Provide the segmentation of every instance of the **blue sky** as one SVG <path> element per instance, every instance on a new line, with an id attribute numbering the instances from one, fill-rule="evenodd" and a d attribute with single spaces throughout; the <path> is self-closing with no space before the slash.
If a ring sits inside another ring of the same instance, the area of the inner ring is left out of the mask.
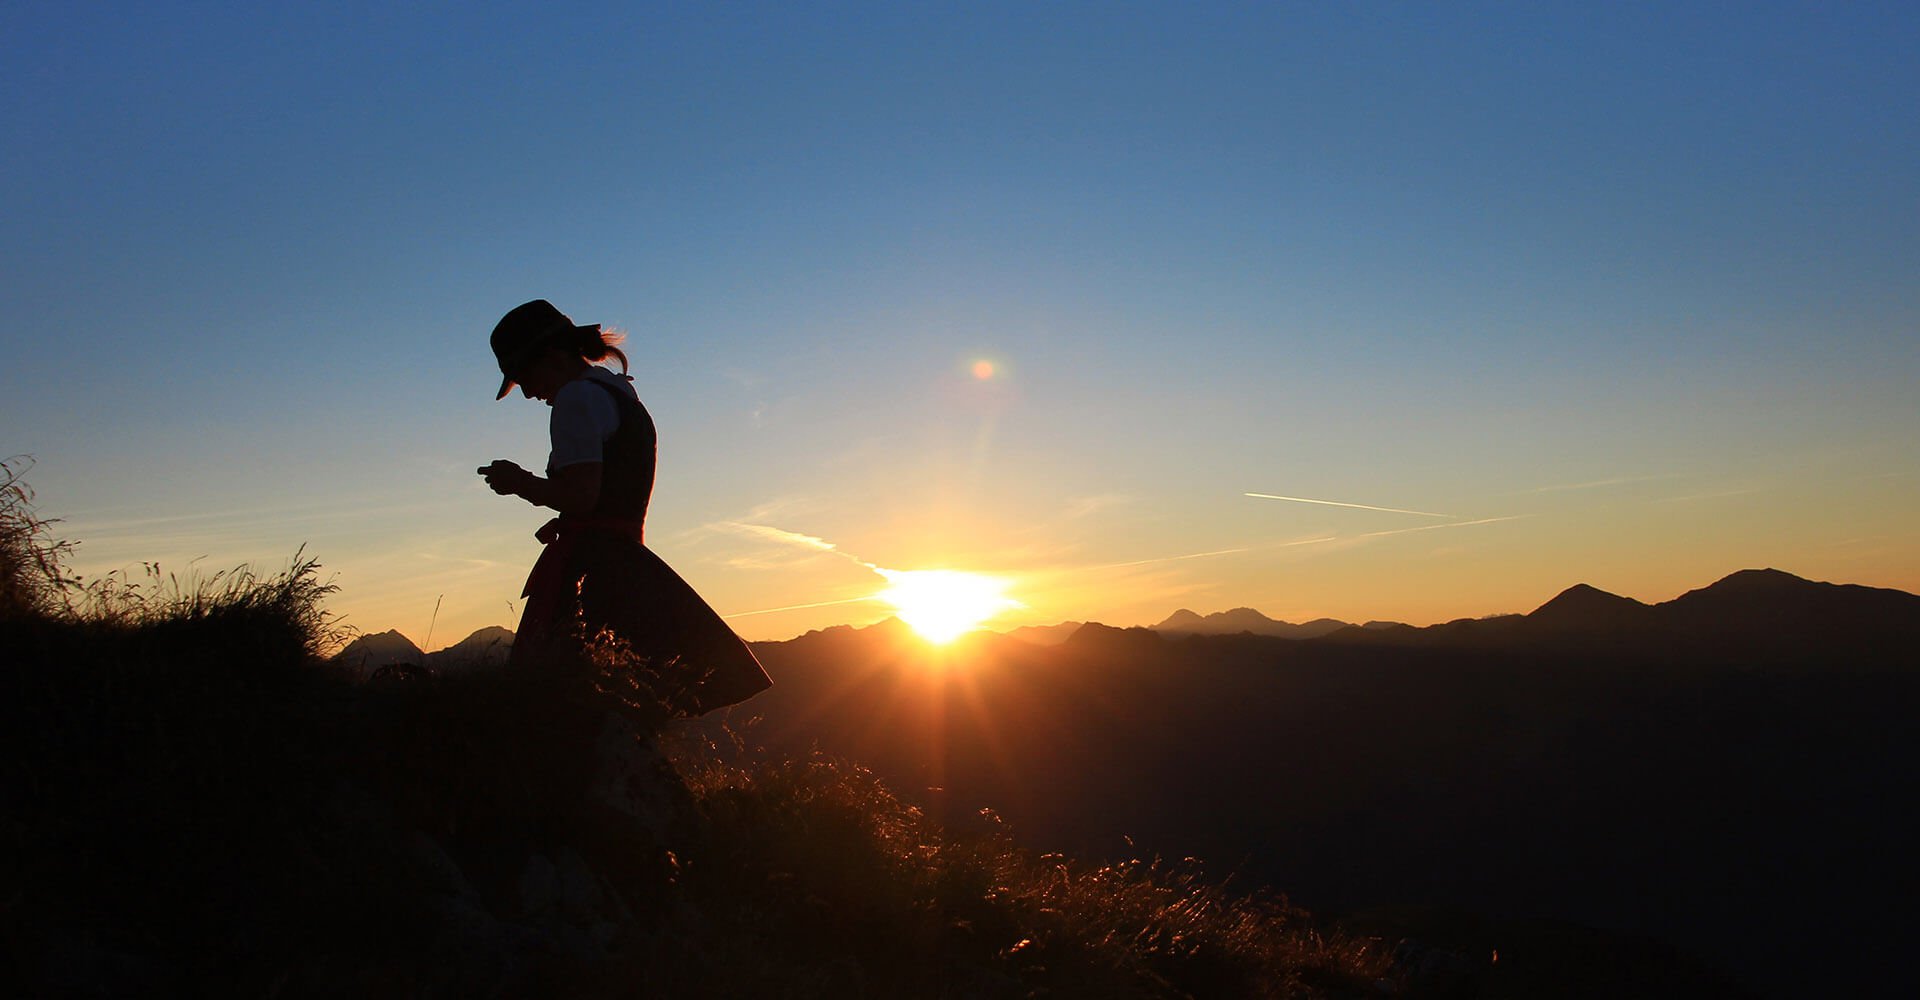
<path id="1" fill-rule="evenodd" d="M 0 451 L 32 454 L 43 512 L 62 517 L 94 573 L 148 559 L 278 565 L 303 541 L 335 572 L 352 623 L 420 635 L 441 593 L 437 642 L 509 617 L 540 516 L 485 492 L 470 470 L 495 457 L 540 464 L 546 411 L 519 399 L 495 403 L 486 332 L 505 309 L 534 296 L 629 332 L 638 385 L 663 433 L 650 542 L 727 614 L 844 598 L 844 606 L 735 619 L 752 639 L 884 615 L 872 573 L 737 525 L 817 536 L 880 566 L 1001 572 L 1035 619 L 1154 620 L 1178 605 L 1423 620 L 1528 608 L 1579 579 L 1655 601 L 1749 564 L 1880 586 L 1920 587 L 1920 403 L 1920 281 L 1920 17 L 1910 5 L 931 5 L 258 7 L 251 5 L 16 5 L 0 15 L 5 340 Z M 1389 514 L 1254 500 L 1251 491 L 1515 520 L 1399 536 Z M 1102 566 L 1240 548 L 1247 551 L 1107 570 Z M 966 374 L 981 357 L 1000 365 L 989 382 Z"/>

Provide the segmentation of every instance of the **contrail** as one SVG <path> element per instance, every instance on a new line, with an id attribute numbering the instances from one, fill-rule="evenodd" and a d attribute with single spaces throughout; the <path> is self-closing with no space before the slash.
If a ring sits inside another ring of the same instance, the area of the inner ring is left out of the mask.
<path id="1" fill-rule="evenodd" d="M 1253 498 L 1270 499 L 1313 504 L 1433 517 L 1450 518 L 1456 515 L 1400 509 L 1334 501 L 1248 492 L 1242 495 Z"/>

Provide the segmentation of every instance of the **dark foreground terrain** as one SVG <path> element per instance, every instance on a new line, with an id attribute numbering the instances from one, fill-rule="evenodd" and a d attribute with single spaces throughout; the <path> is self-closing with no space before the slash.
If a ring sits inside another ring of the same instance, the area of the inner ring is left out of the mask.
<path id="1" fill-rule="evenodd" d="M 1205 858 L 1247 883 L 1277 886 L 1312 911 L 1347 914 L 1357 932 L 1447 941 L 1476 959 L 1498 948 L 1505 964 L 1541 962 L 1588 979 L 1640 965 L 1692 996 L 1718 976 L 1765 996 L 1892 995 L 1907 982 L 1905 896 L 1892 887 L 1916 881 L 1911 779 L 1920 767 L 1920 597 L 1893 591 L 1817 584 L 1773 571 L 1750 571 L 1656 607 L 1577 587 L 1532 614 L 1419 629 L 1348 629 L 1305 641 L 1249 635 L 1176 637 L 1088 624 L 1059 646 L 1037 646 L 985 634 L 941 651 L 915 641 L 897 622 L 756 646 L 777 686 L 754 704 L 753 740 L 788 750 L 813 746 L 857 758 L 952 822 L 990 803 L 1026 844 L 1098 857 L 1145 852 Z M 1646 995 L 1644 986 L 1596 990 L 1596 995 Z"/>
<path id="2" fill-rule="evenodd" d="M 531 672 L 485 671 L 444 678 L 407 665 L 359 681 L 314 656 L 325 622 L 309 562 L 283 576 L 138 596 L 98 594 L 77 612 L 46 601 L 16 603 L 0 625 L 0 995 L 46 997 L 199 996 L 341 997 L 1205 997 L 1429 995 L 1462 981 L 1456 971 L 1392 960 L 1394 942 L 1347 935 L 1274 898 L 1228 890 L 1190 866 L 1133 860 L 1091 865 L 1023 850 L 996 826 L 952 834 L 860 767 L 815 755 L 761 755 L 706 745 L 686 726 L 662 721 L 640 666 L 614 648 Z"/>
<path id="3" fill-rule="evenodd" d="M 1920 749 L 1913 727 L 1920 597 L 1751 572 L 1653 608 L 1577 587 L 1532 614 L 1423 629 L 1340 629 L 1306 640 L 1244 635 L 1170 637 L 1089 624 L 1049 647 L 989 635 L 935 650 L 892 623 L 758 646 L 777 686 L 726 717 L 669 723 L 648 694 L 648 669 L 614 647 L 538 670 L 441 673 L 420 662 L 350 670 L 318 659 L 337 640 L 311 560 L 276 576 L 75 583 L 11 479 L 0 494 L 0 994 L 12 995 L 1029 997 L 1906 995 L 1904 885 L 1915 880 L 1909 786 Z"/>

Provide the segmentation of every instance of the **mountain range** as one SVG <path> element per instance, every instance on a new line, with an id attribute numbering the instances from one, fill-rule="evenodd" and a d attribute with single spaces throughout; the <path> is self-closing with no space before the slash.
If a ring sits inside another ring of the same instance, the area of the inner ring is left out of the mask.
<path id="1" fill-rule="evenodd" d="M 1903 954 L 1904 898 L 1886 887 L 1920 877 L 1909 846 L 1920 834 L 1904 793 L 1920 763 L 1920 595 L 1811 581 L 1773 570 L 1748 570 L 1656 605 L 1574 585 L 1530 612 L 1425 627 L 1348 625 L 1313 637 L 1182 631 L 1195 624 L 1260 625 L 1250 614 L 1172 616 L 1170 628 L 1115 628 L 1093 622 L 1006 635 L 982 632 L 932 648 L 896 619 L 753 645 L 775 684 L 724 719 L 752 745 L 854 759 L 945 823 L 968 825 L 985 808 L 1034 849 L 1118 859 L 1148 855 L 1209 858 L 1318 912 L 1367 913 L 1401 905 L 1576 923 L 1684 947 L 1761 994 L 1839 994 L 1899 971 L 1873 956 Z"/>
<path id="2" fill-rule="evenodd" d="M 1151 633 L 1166 639 L 1231 636 L 1352 645 L 1449 649 L 1557 649 L 1578 654 L 1688 659 L 1693 662 L 1772 662 L 1846 650 L 1874 651 L 1920 640 L 1920 597 L 1896 590 L 1810 581 L 1776 569 L 1743 570 L 1669 601 L 1649 604 L 1578 583 L 1530 612 L 1461 619 L 1422 628 L 1384 620 L 1355 625 L 1326 617 L 1295 625 L 1244 607 L 1203 616 L 1182 608 L 1154 626 L 1126 631 Z M 1015 629 L 1007 636 L 1043 646 L 1067 642 L 1089 626 L 1096 633 L 1117 631 L 1098 622 Z"/>
<path id="3" fill-rule="evenodd" d="M 1184 608 L 1155 625 L 1138 630 L 1169 639 L 1228 636 L 1385 647 L 1492 650 L 1496 649 L 1557 650 L 1583 656 L 1602 655 L 1712 662 L 1764 663 L 1846 653 L 1880 654 L 1920 640 L 1920 597 L 1896 590 L 1810 581 L 1776 569 L 1743 570 L 1669 601 L 1649 604 L 1582 584 L 1573 585 L 1529 613 L 1462 619 L 1425 627 L 1376 620 L 1357 625 L 1326 618 L 1297 624 L 1276 620 L 1247 607 L 1203 616 Z M 1055 626 L 1019 628 L 1007 636 L 1045 646 L 1070 641 L 1087 623 L 1070 622 Z M 1094 622 L 1089 636 L 1114 629 Z"/>
<path id="4" fill-rule="evenodd" d="M 1587 657 L 1599 656 L 1667 659 L 1696 663 L 1774 663 L 1819 658 L 1838 660 L 1865 657 L 1875 661 L 1903 652 L 1910 657 L 1920 637 L 1920 596 L 1896 590 L 1810 581 L 1774 568 L 1741 571 L 1666 602 L 1648 604 L 1581 584 L 1569 588 L 1530 613 L 1458 620 L 1425 628 L 1342 629 L 1326 635 L 1329 642 L 1473 649 L 1554 649 Z"/>
<path id="5" fill-rule="evenodd" d="M 1737 660 L 1766 662 L 1863 647 L 1870 651 L 1892 644 L 1920 641 L 1920 597 L 1898 590 L 1811 581 L 1777 569 L 1743 570 L 1669 601 L 1649 605 L 1581 583 L 1568 588 L 1531 612 L 1462 619 L 1424 627 L 1377 620 L 1354 624 L 1326 617 L 1293 624 L 1245 607 L 1204 615 L 1182 608 L 1153 626 L 1128 630 L 1169 638 L 1237 636 L 1344 644 L 1466 649 L 1557 648 L 1588 654 L 1676 657 L 1697 661 Z M 397 630 L 360 636 L 334 656 L 332 661 L 364 674 L 385 664 L 410 663 L 445 669 L 504 662 L 513 642 L 512 630 L 492 625 L 429 655 Z M 1096 622 L 1067 621 L 1055 625 L 1018 627 L 1001 636 L 1040 647 L 1065 644 L 1086 628 L 1109 633 L 1115 628 Z"/>
<path id="6" fill-rule="evenodd" d="M 1346 622 L 1325 618 L 1297 624 L 1273 619 L 1253 609 L 1243 607 L 1202 616 L 1188 609 L 1180 609 L 1158 624 L 1150 627 L 1154 631 L 1169 634 L 1227 635 L 1244 633 L 1298 639 L 1316 638 L 1351 626 Z"/>
<path id="7" fill-rule="evenodd" d="M 423 665 L 438 672 L 501 664 L 505 662 L 513 644 L 514 632 L 502 626 L 489 626 L 477 630 L 457 643 L 431 653 L 426 653 L 399 631 L 395 630 L 359 636 L 333 656 L 330 662 L 363 679 L 381 667 L 400 664 Z"/>
<path id="8" fill-rule="evenodd" d="M 1149 629 L 1078 622 L 972 634 L 944 647 L 929 646 L 897 619 L 752 644 L 775 686 L 732 711 L 694 724 L 715 729 L 713 742 L 856 760 L 939 820 L 963 828 L 989 811 L 1026 845 L 1091 858 L 1210 858 L 1319 912 L 1369 914 L 1388 906 L 1563 921 L 1682 946 L 1761 994 L 1831 995 L 1902 973 L 1904 898 L 1887 887 L 1920 878 L 1910 847 L 1920 836 L 1905 790 L 1920 765 L 1920 596 L 1896 590 L 1816 582 L 1766 568 L 1739 572 L 1668 601 L 1648 604 L 1580 583 L 1528 612 L 1418 627 L 1398 623 L 1282 622 L 1245 608 L 1203 616 L 1184 609 Z M 339 656 L 363 671 L 391 662 L 436 662 L 395 631 L 363 637 Z M 512 634 L 496 626 L 449 648 L 503 655 Z"/>

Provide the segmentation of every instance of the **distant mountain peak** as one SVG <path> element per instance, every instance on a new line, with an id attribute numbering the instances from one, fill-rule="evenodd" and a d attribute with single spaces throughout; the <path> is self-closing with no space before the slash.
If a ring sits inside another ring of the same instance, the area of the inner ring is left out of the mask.
<path id="1" fill-rule="evenodd" d="M 426 655 L 429 665 L 439 670 L 467 668 L 477 666 L 504 664 L 510 657 L 515 635 L 510 629 L 496 625 L 480 628 L 455 644 Z"/>
<path id="2" fill-rule="evenodd" d="M 1063 645 L 1069 647 L 1090 648 L 1119 643 L 1158 645 L 1164 641 L 1157 630 L 1141 627 L 1119 628 L 1096 622 L 1088 622 L 1071 634 Z"/>
<path id="3" fill-rule="evenodd" d="M 1086 623 L 1079 621 L 1069 621 L 1047 626 L 1023 626 L 1004 633 L 1009 638 L 1036 645 L 1047 646 L 1057 645 L 1067 641 L 1071 635 Z"/>
<path id="4" fill-rule="evenodd" d="M 1649 606 L 1639 601 L 1610 593 L 1584 583 L 1570 587 L 1526 616 L 1530 619 L 1561 624 L 1596 624 L 1617 622 L 1622 616 L 1647 610 Z"/>
<path id="5" fill-rule="evenodd" d="M 347 648 L 352 649 L 356 647 L 371 649 L 403 648 L 418 651 L 418 647 L 407 637 L 396 629 L 391 629 L 384 632 L 364 634 L 354 639 Z"/>
<path id="6" fill-rule="evenodd" d="M 1211 633 L 1227 633 L 1246 630 L 1257 631 L 1276 624 L 1274 620 L 1252 608 L 1240 607 L 1228 611 L 1216 612 L 1202 616 L 1188 609 L 1180 609 L 1159 624 L 1150 627 L 1157 631 L 1197 631 Z"/>
<path id="7" fill-rule="evenodd" d="M 503 626 L 495 625 L 480 628 L 447 649 L 456 649 L 480 646 L 488 646 L 498 643 L 505 643 L 510 645 L 514 637 L 513 631 Z"/>
<path id="8" fill-rule="evenodd" d="M 1324 618 L 1302 625 L 1297 625 L 1270 617 L 1250 607 L 1239 607 L 1202 616 L 1188 609 L 1181 609 L 1150 629 L 1156 632 L 1187 635 L 1235 635 L 1243 633 L 1297 639 L 1313 638 L 1346 627 L 1346 623 Z"/>
<path id="9" fill-rule="evenodd" d="M 1157 630 L 1176 630 L 1202 624 L 1207 620 L 1190 609 L 1180 608 L 1153 628 Z"/>
<path id="10" fill-rule="evenodd" d="M 423 663 L 426 655 L 409 639 L 397 630 L 389 630 L 385 632 L 363 635 L 355 639 L 333 656 L 333 661 L 357 669 L 368 669 L 392 663 Z"/>
<path id="11" fill-rule="evenodd" d="M 1707 586 L 1689 591 L 1662 606 L 1683 607 L 1713 606 L 1718 607 L 1772 604 L 1783 601 L 1791 602 L 1817 594 L 1841 591 L 1848 588 L 1839 585 L 1811 581 L 1780 570 L 1768 568 L 1739 570 Z"/>
<path id="12" fill-rule="evenodd" d="M 1730 591 L 1747 592 L 1818 586 L 1814 582 L 1787 572 L 1772 568 L 1740 570 L 1729 575 L 1703 589 L 1710 591 Z"/>

